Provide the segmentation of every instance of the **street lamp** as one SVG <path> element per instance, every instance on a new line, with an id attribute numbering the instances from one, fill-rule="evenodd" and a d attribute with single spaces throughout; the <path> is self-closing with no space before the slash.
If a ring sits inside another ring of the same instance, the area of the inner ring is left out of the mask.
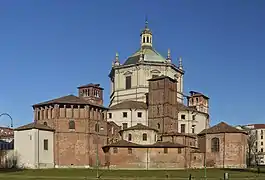
<path id="1" fill-rule="evenodd" d="M 204 163 L 204 179 L 207 180 L 207 171 L 206 160 L 206 156 L 207 152 L 206 154 L 207 148 L 207 134 L 208 124 L 209 118 L 209 114 L 207 114 L 207 118 L 205 124 L 205 129 L 206 127 L 205 131 L 206 129 L 205 134 L 205 148 Z"/>
<path id="2" fill-rule="evenodd" d="M 7 113 L 2 113 L 1 115 L 0 113 L 0 117 L 6 115 L 4 116 L 8 116 L 10 120 L 10 121 L 11 125 L 10 123 L 12 129 L 13 125 L 13 120 L 11 116 L 12 115 L 10 115 Z"/>

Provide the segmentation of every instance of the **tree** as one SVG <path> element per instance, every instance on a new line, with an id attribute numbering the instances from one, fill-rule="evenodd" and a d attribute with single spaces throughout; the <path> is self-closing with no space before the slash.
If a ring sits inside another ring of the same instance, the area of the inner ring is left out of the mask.
<path id="1" fill-rule="evenodd" d="M 256 144 L 257 136 L 254 130 L 248 129 L 247 130 L 248 134 L 247 145 L 248 146 L 247 153 L 247 158 L 248 166 L 250 166 L 256 164 L 257 165 L 258 163 L 257 158 L 256 147 L 257 149 Z M 254 161 L 254 164 L 253 163 Z"/>

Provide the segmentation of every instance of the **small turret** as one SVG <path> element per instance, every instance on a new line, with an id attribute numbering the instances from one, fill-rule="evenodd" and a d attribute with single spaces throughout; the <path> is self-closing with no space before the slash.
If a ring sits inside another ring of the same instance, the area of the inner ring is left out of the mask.
<path id="1" fill-rule="evenodd" d="M 188 106 L 190 106 L 191 108 L 191 106 L 195 107 L 198 111 L 203 112 L 208 114 L 209 112 L 209 97 L 208 97 L 201 93 L 193 91 L 190 91 L 190 96 L 187 97 L 188 102 Z"/>
<path id="2" fill-rule="evenodd" d="M 82 86 L 78 87 L 79 93 L 79 97 L 80 97 L 92 103 L 93 104 L 99 105 L 103 105 L 103 90 L 104 90 L 101 86 L 100 88 L 100 84 L 93 84 L 92 83 Z"/>
<path id="3" fill-rule="evenodd" d="M 148 27 L 148 23 L 147 18 L 145 22 L 145 27 L 143 31 L 142 30 L 140 37 L 141 35 L 141 47 L 145 46 L 149 46 L 152 47 L 152 33 L 150 29 Z"/>

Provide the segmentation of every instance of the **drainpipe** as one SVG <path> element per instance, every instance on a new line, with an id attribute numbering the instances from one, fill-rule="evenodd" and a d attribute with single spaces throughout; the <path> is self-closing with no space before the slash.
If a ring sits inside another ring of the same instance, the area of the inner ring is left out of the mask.
<path id="1" fill-rule="evenodd" d="M 133 122 L 132 117 L 133 119 L 132 112 L 132 108 L 128 109 L 131 111 L 131 126 L 129 127 L 134 126 L 132 124 Z"/>
<path id="2" fill-rule="evenodd" d="M 39 148 L 40 150 L 39 145 L 39 130 L 37 129 L 36 128 L 37 132 L 37 167 L 39 170 Z"/>

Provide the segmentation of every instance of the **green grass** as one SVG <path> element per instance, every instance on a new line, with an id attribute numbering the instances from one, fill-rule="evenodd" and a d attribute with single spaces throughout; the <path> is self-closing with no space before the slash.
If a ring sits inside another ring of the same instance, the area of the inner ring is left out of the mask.
<path id="1" fill-rule="evenodd" d="M 150 171 L 142 170 L 100 170 L 99 173 L 101 175 L 101 179 L 105 180 L 128 179 L 150 180 L 153 179 L 177 179 L 181 180 L 188 179 L 190 174 L 198 180 L 204 177 L 204 169 L 197 170 L 193 170 L 189 169 L 190 170 L 148 170 Z M 12 172 L 0 172 L 0 180 L 9 180 L 13 179 L 15 180 L 38 179 L 54 180 L 63 179 L 96 179 L 96 170 L 84 169 L 50 169 L 46 170 L 27 170 Z M 239 180 L 244 179 L 253 179 L 265 180 L 265 173 L 260 173 L 259 175 L 255 172 L 251 172 L 235 170 L 207 169 L 207 180 L 220 180 L 225 172 L 229 172 L 231 180 L 235 179 Z"/>

